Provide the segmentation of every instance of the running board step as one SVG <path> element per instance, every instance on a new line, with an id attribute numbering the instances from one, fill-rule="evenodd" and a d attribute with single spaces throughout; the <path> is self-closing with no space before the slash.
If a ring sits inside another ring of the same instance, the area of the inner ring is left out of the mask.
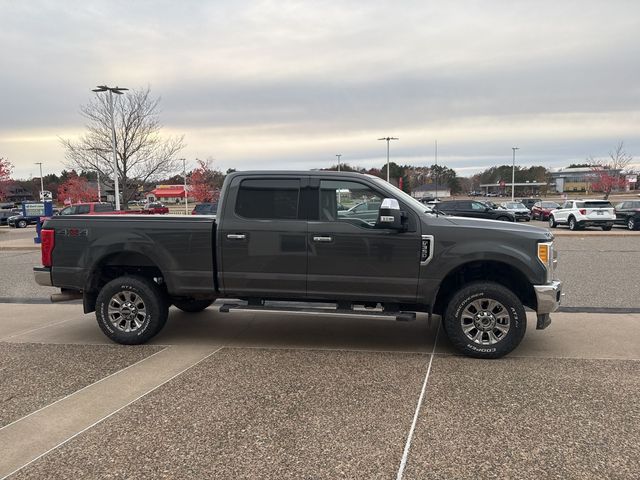
<path id="1" fill-rule="evenodd" d="M 374 311 L 330 308 L 311 308 L 291 307 L 250 305 L 225 303 L 221 306 L 219 311 L 225 313 L 232 311 L 265 312 L 290 314 L 295 313 L 314 315 L 360 317 L 379 318 L 388 320 L 407 321 L 415 320 L 416 316 L 416 312 L 386 312 L 378 310 Z"/>

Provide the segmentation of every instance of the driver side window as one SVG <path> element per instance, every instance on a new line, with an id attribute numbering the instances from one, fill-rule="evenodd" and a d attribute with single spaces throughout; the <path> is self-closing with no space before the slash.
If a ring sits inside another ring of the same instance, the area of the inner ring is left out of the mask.
<path id="1" fill-rule="evenodd" d="M 334 221 L 351 223 L 361 227 L 370 228 L 374 227 L 376 223 L 379 209 L 383 199 L 381 195 L 368 186 L 357 182 L 345 181 L 321 180 L 320 185 L 319 220 L 334 222 Z"/>

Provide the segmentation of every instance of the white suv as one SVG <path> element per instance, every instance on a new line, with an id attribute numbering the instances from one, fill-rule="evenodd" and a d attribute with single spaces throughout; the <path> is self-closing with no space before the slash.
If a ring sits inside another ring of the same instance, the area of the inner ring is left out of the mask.
<path id="1" fill-rule="evenodd" d="M 561 206 L 550 213 L 549 220 L 549 227 L 554 228 L 560 224 L 564 224 L 568 225 L 570 230 L 578 230 L 588 226 L 600 226 L 603 230 L 608 231 L 612 229 L 616 217 L 613 206 L 609 201 L 603 200 L 571 200 L 566 202 Z"/>

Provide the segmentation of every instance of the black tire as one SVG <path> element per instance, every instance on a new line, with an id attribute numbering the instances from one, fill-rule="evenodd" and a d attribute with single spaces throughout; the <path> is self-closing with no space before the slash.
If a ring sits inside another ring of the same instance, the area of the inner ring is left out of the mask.
<path id="1" fill-rule="evenodd" d="M 627 228 L 632 231 L 638 228 L 638 227 L 633 217 L 629 217 L 627 220 Z"/>
<path id="2" fill-rule="evenodd" d="M 17 223 L 17 228 L 26 228 L 28 224 L 26 220 L 19 220 Z"/>
<path id="3" fill-rule="evenodd" d="M 496 219 L 496 220 L 501 221 L 510 221 L 509 217 L 501 216 Z"/>
<path id="4" fill-rule="evenodd" d="M 471 357 L 487 359 L 499 358 L 509 353 L 519 345 L 526 331 L 526 316 L 524 308 L 517 296 L 504 286 L 491 282 L 474 282 L 460 289 L 451 299 L 447 307 L 443 322 L 445 331 L 453 345 L 460 352 Z M 491 309 L 490 300 L 497 304 Z M 477 310 L 476 305 L 482 308 L 488 310 Z M 486 320 L 487 325 L 481 325 Z M 465 332 L 463 326 L 467 327 Z M 476 328 L 477 323 L 480 327 Z"/>
<path id="5" fill-rule="evenodd" d="M 571 231 L 575 231 L 579 229 L 579 227 L 577 222 L 574 217 L 570 216 L 568 220 L 568 224 L 569 228 Z"/>
<path id="6" fill-rule="evenodd" d="M 608 231 L 612 230 L 612 226 L 610 225 L 606 225 L 601 227 L 603 231 Z"/>
<path id="7" fill-rule="evenodd" d="M 115 342 L 128 345 L 143 344 L 159 333 L 166 323 L 168 312 L 168 304 L 165 294 L 156 283 L 143 277 L 131 276 L 122 276 L 109 282 L 101 289 L 96 301 L 96 316 L 98 324 L 105 335 Z M 111 305 L 113 312 L 108 312 Z M 118 312 L 121 319 L 118 323 Z"/>
<path id="8" fill-rule="evenodd" d="M 179 309 L 184 312 L 191 313 L 195 313 L 200 312 L 204 310 L 213 303 L 213 300 L 201 300 L 189 299 L 187 300 L 182 300 L 174 301 L 173 304 Z"/>
<path id="9" fill-rule="evenodd" d="M 557 223 L 553 215 L 550 215 L 548 219 L 550 228 L 556 228 L 558 224 Z"/>

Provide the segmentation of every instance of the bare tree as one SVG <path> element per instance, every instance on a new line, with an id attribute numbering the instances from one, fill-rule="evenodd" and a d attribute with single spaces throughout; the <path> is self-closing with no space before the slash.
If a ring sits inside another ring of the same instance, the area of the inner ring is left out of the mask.
<path id="1" fill-rule="evenodd" d="M 167 138 L 160 137 L 161 124 L 159 120 L 159 99 L 151 96 L 150 87 L 145 89 L 133 90 L 123 95 L 114 95 L 114 119 L 116 135 L 117 172 L 121 188 L 123 206 L 135 195 L 136 187 L 167 176 L 179 169 L 177 155 L 185 146 L 183 136 Z M 110 111 L 108 95 L 97 94 L 88 104 L 81 106 L 80 113 L 87 121 L 87 132 L 76 141 L 68 139 L 59 139 L 66 151 L 67 168 L 98 171 L 103 178 L 114 178 Z"/>

